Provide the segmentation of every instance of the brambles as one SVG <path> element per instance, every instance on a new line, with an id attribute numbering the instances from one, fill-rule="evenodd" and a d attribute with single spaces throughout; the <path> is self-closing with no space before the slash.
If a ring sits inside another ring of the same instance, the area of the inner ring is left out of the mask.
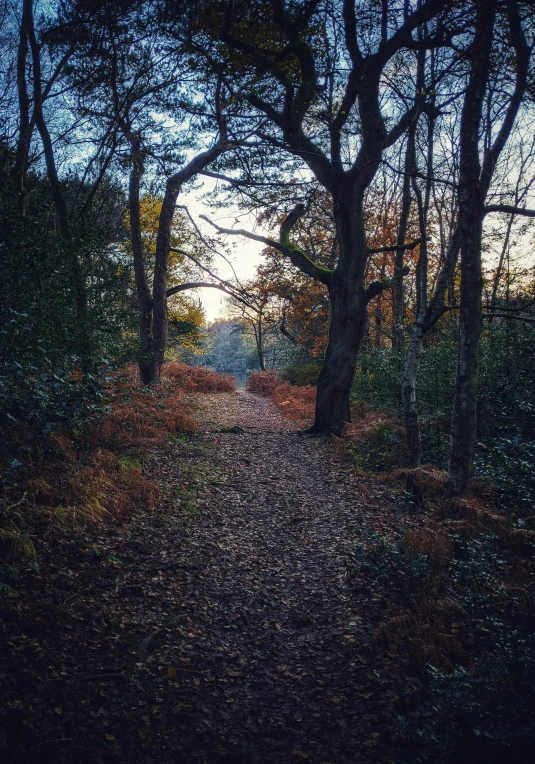
<path id="1" fill-rule="evenodd" d="M 533 638 L 535 611 L 533 603 L 535 536 L 522 517 L 495 509 L 496 499 L 484 486 L 476 486 L 477 496 L 470 499 L 441 500 L 445 474 L 428 466 L 414 470 L 397 470 L 398 479 L 414 478 L 424 498 L 420 527 L 411 527 L 399 538 L 372 528 L 358 529 L 355 545 L 355 570 L 386 597 L 388 592 L 389 605 L 375 638 L 406 659 L 421 685 L 406 692 L 400 732 L 405 744 L 414 750 L 413 762 L 483 761 L 500 762 L 511 756 L 526 763 L 535 747 L 535 728 L 530 717 L 519 718 L 520 710 L 534 707 L 535 645 Z"/>
<path id="2" fill-rule="evenodd" d="M 322 365 L 316 361 L 299 365 L 289 366 L 284 369 L 282 376 L 289 382 L 294 385 L 306 386 L 307 385 L 316 385 L 319 374 Z"/>
<path id="3" fill-rule="evenodd" d="M 444 649 L 439 655 L 431 656 L 422 667 L 430 680 L 427 693 L 412 700 L 403 719 L 406 736 L 422 751 L 415 761 L 429 761 L 431 756 L 437 762 L 464 761 L 501 762 L 512 759 L 522 762 L 531 761 L 535 743 L 535 726 L 531 715 L 523 712 L 534 707 L 535 643 L 533 636 L 534 615 L 532 594 L 533 572 L 531 562 L 527 565 L 503 548 L 499 534 L 485 533 L 473 539 L 452 536 L 456 551 L 449 569 L 448 584 L 455 592 L 459 615 L 452 614 L 448 623 L 444 624 L 446 632 L 453 636 L 452 624 L 457 626 L 457 638 L 464 651 L 449 665 L 443 661 Z M 441 602 L 436 595 L 433 602 Z"/>
<path id="4" fill-rule="evenodd" d="M 404 575 L 405 571 L 402 552 L 399 544 L 389 537 L 372 528 L 356 529 L 357 535 L 354 545 L 355 567 L 358 572 L 371 574 L 379 581 L 389 580 L 393 573 Z"/>

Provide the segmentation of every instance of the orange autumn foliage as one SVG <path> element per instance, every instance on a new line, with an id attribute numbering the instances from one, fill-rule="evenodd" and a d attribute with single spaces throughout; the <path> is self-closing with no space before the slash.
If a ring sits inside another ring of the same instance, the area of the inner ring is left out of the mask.
<path id="1" fill-rule="evenodd" d="M 193 431 L 196 427 L 189 407 L 184 400 L 184 391 L 182 386 L 173 382 L 162 381 L 162 384 L 143 388 L 139 383 L 133 382 L 129 371 L 116 375 L 108 389 L 108 410 L 102 418 L 87 426 L 85 436 L 92 448 L 102 447 L 118 452 L 123 452 L 130 449 L 141 450 L 157 445 L 169 434 L 180 430 Z"/>
<path id="2" fill-rule="evenodd" d="M 281 384 L 281 380 L 277 373 L 273 371 L 254 371 L 250 373 L 247 382 L 247 390 L 258 393 L 270 398 L 274 390 L 277 386 Z"/>
<path id="3" fill-rule="evenodd" d="M 163 377 L 177 383 L 180 388 L 187 392 L 232 392 L 235 388 L 235 379 L 231 375 L 225 374 L 219 374 L 206 368 L 198 366 L 192 367 L 185 364 L 177 363 L 170 363 L 163 366 L 162 373 Z"/>
<path id="4" fill-rule="evenodd" d="M 159 490 L 157 486 L 144 478 L 141 467 L 124 465 L 112 452 L 98 448 L 88 459 L 88 463 L 78 462 L 69 469 L 58 469 L 58 464 L 45 464 L 39 471 L 38 476 L 29 480 L 27 486 L 33 500 L 34 506 L 41 509 L 53 524 L 68 522 L 78 527 L 88 521 L 98 522 L 107 514 L 117 519 L 123 519 L 131 515 L 136 505 L 140 503 L 149 508 L 153 508 L 159 496 Z"/>
<path id="5" fill-rule="evenodd" d="M 147 450 L 161 443 L 172 434 L 195 431 L 195 423 L 185 395 L 192 392 L 228 391 L 234 389 L 234 379 L 227 375 L 221 376 L 209 370 L 180 364 L 170 364 L 165 367 L 161 384 L 143 388 L 137 380 L 136 370 L 131 367 L 110 375 L 105 391 L 106 407 L 78 431 L 55 431 L 32 460 L 25 465 L 24 489 L 27 503 L 46 521 L 54 525 L 68 523 L 78 528 L 89 521 L 98 522 L 108 515 L 120 520 L 129 517 L 138 504 L 153 509 L 160 494 L 159 488 L 143 475 L 142 460 Z"/>
<path id="6" fill-rule="evenodd" d="M 252 372 L 248 378 L 247 389 L 252 392 L 256 392 L 272 399 L 275 404 L 287 418 L 293 421 L 307 421 L 313 419 L 316 395 L 316 389 L 311 386 L 297 386 L 284 381 L 273 371 L 266 371 L 262 372 Z"/>

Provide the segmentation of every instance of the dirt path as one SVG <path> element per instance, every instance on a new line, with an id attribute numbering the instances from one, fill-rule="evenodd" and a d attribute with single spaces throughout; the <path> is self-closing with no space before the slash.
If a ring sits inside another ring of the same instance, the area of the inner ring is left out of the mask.
<path id="1" fill-rule="evenodd" d="M 359 519 L 358 488 L 338 461 L 330 441 L 299 437 L 268 400 L 242 391 L 233 395 L 203 396 L 199 413 L 204 440 L 212 445 L 217 477 L 201 499 L 202 512 L 193 532 L 199 554 L 207 559 L 189 593 L 186 621 L 190 636 L 178 643 L 170 644 L 162 659 L 167 665 L 190 665 L 194 672 L 178 681 L 180 688 L 195 687 L 197 731 L 188 721 L 191 760 L 214 761 L 217 750 L 230 756 L 229 761 L 279 762 L 307 760 L 314 762 L 354 762 L 356 756 L 376 761 L 379 737 L 389 739 L 380 710 L 370 713 L 370 696 L 381 690 L 381 675 L 367 670 L 370 637 L 377 620 L 377 605 L 347 577 L 351 564 L 351 528 Z M 220 431 L 231 427 L 246 428 L 244 433 Z M 379 707 L 388 710 L 388 697 Z M 213 740 L 213 749 L 206 746 L 207 739 Z"/>
<path id="2" fill-rule="evenodd" d="M 15 753 L 9 761 L 101 762 L 283 763 L 304 760 L 317 764 L 393 761 L 391 730 L 396 693 L 395 656 L 382 656 L 373 638 L 385 603 L 352 574 L 351 530 L 367 511 L 362 486 L 337 458 L 330 440 L 299 436 L 266 399 L 242 391 L 231 394 L 202 395 L 196 402 L 200 431 L 191 441 L 159 449 L 152 457 L 148 469 L 165 489 L 158 512 L 141 514 L 122 528 L 108 529 L 87 550 L 72 543 L 70 577 L 55 576 L 44 596 L 41 624 L 33 625 L 35 648 L 17 644 L 21 662 L 34 661 L 22 708 L 10 704 L 7 748 Z M 59 639 L 50 629 L 52 622 L 61 623 Z M 390 500 L 375 494 L 374 501 Z"/>

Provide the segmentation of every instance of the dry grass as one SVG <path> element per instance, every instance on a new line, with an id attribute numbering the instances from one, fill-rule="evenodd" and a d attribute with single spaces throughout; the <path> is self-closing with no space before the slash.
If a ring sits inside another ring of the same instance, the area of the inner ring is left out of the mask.
<path id="1" fill-rule="evenodd" d="M 154 507 L 160 492 L 155 484 L 145 479 L 139 466 L 124 466 L 115 454 L 105 449 L 98 448 L 86 456 L 87 462 L 79 462 L 58 472 L 57 465 L 48 465 L 41 469 L 39 477 L 30 479 L 27 484 L 34 506 L 40 508 L 54 524 L 70 524 L 81 527 L 86 521 L 98 522 L 108 515 L 120 520 L 129 516 L 138 503 L 150 508 Z"/>

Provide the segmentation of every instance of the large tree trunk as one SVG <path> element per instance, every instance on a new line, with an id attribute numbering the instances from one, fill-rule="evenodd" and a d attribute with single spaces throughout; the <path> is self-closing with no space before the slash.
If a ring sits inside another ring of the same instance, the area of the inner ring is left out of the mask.
<path id="1" fill-rule="evenodd" d="M 353 283 L 343 278 L 342 274 L 336 274 L 329 285 L 330 305 L 330 320 L 328 344 L 324 360 L 317 384 L 317 394 L 314 424 L 310 431 L 331 433 L 339 435 L 345 423 L 351 422 L 350 407 L 350 394 L 356 366 L 357 355 L 362 341 L 365 326 L 366 308 L 362 281 Z"/>
<path id="2" fill-rule="evenodd" d="M 479 368 L 479 348 L 481 328 L 482 275 L 481 268 L 481 254 L 485 193 L 480 184 L 479 133 L 483 105 L 489 74 L 490 57 L 496 12 L 496 0 L 488 0 L 478 6 L 476 32 L 472 49 L 472 65 L 461 118 L 459 192 L 459 222 L 461 233 L 461 277 L 459 343 L 454 404 L 452 418 L 447 490 L 449 496 L 466 495 L 469 491 L 473 468 L 473 462 L 476 434 L 476 402 Z"/>
<path id="3" fill-rule="evenodd" d="M 341 182 L 334 195 L 335 220 L 340 250 L 338 265 L 327 281 L 330 303 L 330 318 L 328 342 L 323 364 L 318 378 L 315 417 L 310 432 L 340 434 L 345 423 L 351 422 L 350 405 L 350 394 L 356 366 L 357 356 L 360 349 L 366 325 L 367 301 L 364 286 L 365 267 L 369 256 L 365 233 L 363 200 L 365 188 Z"/>
<path id="4" fill-rule="evenodd" d="M 482 211 L 477 199 L 466 200 L 462 203 L 470 209 L 472 218 L 463 227 L 463 242 L 461 250 L 461 298 L 459 339 L 454 406 L 452 419 L 447 493 L 451 496 L 468 494 L 473 468 L 473 462 L 476 434 L 476 402 L 479 371 L 479 342 L 481 330 L 481 297 L 482 293 L 481 250 Z"/>
<path id="5" fill-rule="evenodd" d="M 153 378 L 159 378 L 164 359 L 164 355 L 167 343 L 168 331 L 167 296 L 167 285 L 169 254 L 173 221 L 176 204 L 181 185 L 180 181 L 175 177 L 171 177 L 167 183 L 160 214 L 156 248 L 155 266 L 153 282 L 153 325 L 152 330 L 153 352 Z"/>

